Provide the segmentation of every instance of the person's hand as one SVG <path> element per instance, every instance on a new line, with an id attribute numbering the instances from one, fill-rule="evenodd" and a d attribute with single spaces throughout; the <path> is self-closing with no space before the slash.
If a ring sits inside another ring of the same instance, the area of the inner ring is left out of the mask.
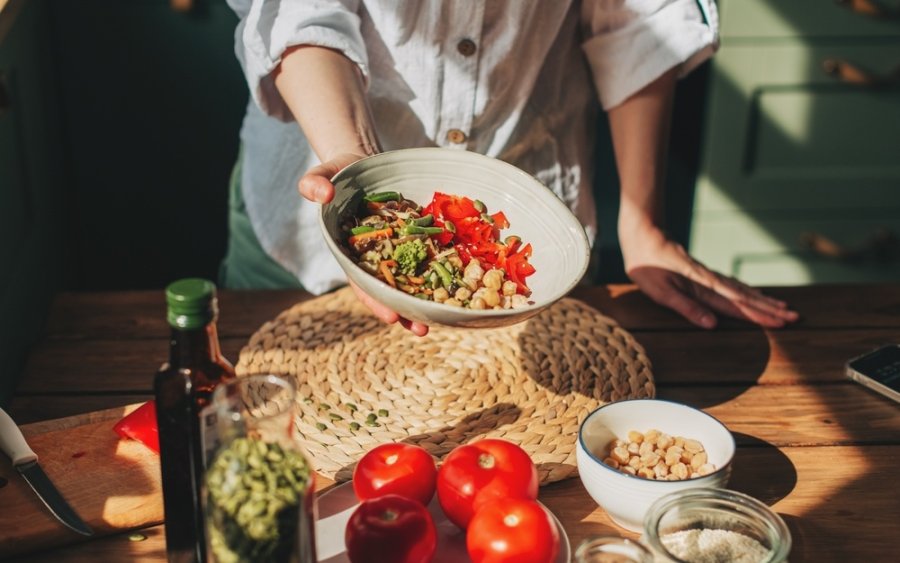
<path id="1" fill-rule="evenodd" d="M 705 328 L 714 328 L 717 323 L 716 313 L 753 322 L 766 328 L 776 328 L 797 320 L 798 314 L 788 308 L 785 302 L 765 295 L 761 292 L 733 278 L 727 277 L 711 270 L 690 256 L 682 246 L 670 240 L 661 231 L 654 231 L 623 241 L 622 248 L 627 274 L 642 291 L 657 303 L 671 308 L 696 325 Z"/>
<path id="2" fill-rule="evenodd" d="M 334 187 L 330 179 L 345 167 L 365 157 L 365 154 L 351 153 L 342 153 L 308 170 L 299 180 L 298 187 L 301 195 L 308 200 L 320 204 L 328 203 L 334 198 Z"/>
<path id="3" fill-rule="evenodd" d="M 343 153 L 310 169 L 299 181 L 298 188 L 302 196 L 311 201 L 323 204 L 331 201 L 334 196 L 334 187 L 330 180 L 338 171 L 364 157 L 364 155 L 353 153 Z M 423 336 L 428 333 L 428 326 L 405 319 L 364 292 L 356 284 L 349 282 L 358 299 L 365 305 L 379 318 L 390 325 L 397 322 L 417 336 Z"/>

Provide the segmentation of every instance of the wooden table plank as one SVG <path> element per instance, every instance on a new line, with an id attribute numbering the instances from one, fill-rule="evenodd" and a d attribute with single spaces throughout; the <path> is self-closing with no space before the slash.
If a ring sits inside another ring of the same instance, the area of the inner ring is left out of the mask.
<path id="1" fill-rule="evenodd" d="M 166 309 L 164 291 L 136 291 L 104 292 L 68 292 L 59 294 L 53 303 L 45 332 L 48 339 L 74 339 L 78 340 L 99 338 L 116 339 L 168 339 L 170 330 L 166 322 Z M 225 337 L 237 336 L 247 337 L 263 323 L 294 304 L 313 297 L 309 293 L 297 290 L 246 291 L 234 290 L 223 290 L 218 292 L 220 315 L 218 325 L 220 336 Z"/>
<path id="2" fill-rule="evenodd" d="M 169 332 L 165 322 L 165 305 L 162 291 L 123 291 L 119 292 L 71 292 L 59 294 L 54 302 L 46 331 L 47 338 L 85 339 L 96 338 L 117 338 L 128 339 L 167 338 Z M 786 300 L 804 316 L 796 328 L 900 328 L 900 286 L 885 284 L 823 286 L 764 288 L 767 293 Z M 651 302 L 631 284 L 575 288 L 572 296 L 586 301 L 631 330 L 697 330 L 676 314 Z M 311 298 L 311 294 L 296 290 L 249 291 L 222 290 L 219 294 L 220 316 L 219 327 L 221 336 L 248 336 L 260 325 L 296 303 Z M 724 321 L 723 330 L 746 330 L 750 325 L 735 321 Z"/>
<path id="3" fill-rule="evenodd" d="M 713 378 L 716 383 L 733 384 L 789 384 L 845 381 L 844 363 L 850 358 L 870 350 L 885 342 L 900 341 L 900 329 L 875 329 L 864 331 L 840 329 L 815 331 L 698 331 L 673 334 L 666 332 L 635 332 L 636 341 L 643 345 L 652 363 L 655 379 L 660 384 L 709 384 Z M 105 338 L 76 341 L 63 339 L 47 340 L 37 345 L 27 360 L 24 377 L 18 389 L 18 395 L 75 391 L 132 392 L 151 389 L 154 372 L 168 357 L 168 339 L 121 340 Z M 224 355 L 235 363 L 249 336 L 220 338 Z M 111 357 L 117 358 L 113 364 L 107 360 Z"/>

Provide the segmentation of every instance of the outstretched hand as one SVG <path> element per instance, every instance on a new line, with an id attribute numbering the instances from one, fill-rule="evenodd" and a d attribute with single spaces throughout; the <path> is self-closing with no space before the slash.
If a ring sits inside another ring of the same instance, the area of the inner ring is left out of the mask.
<path id="1" fill-rule="evenodd" d="M 736 279 L 714 272 L 690 256 L 682 246 L 668 239 L 660 231 L 648 236 L 643 236 L 622 245 L 627 273 L 634 283 L 655 302 L 674 310 L 696 325 L 707 329 L 716 327 L 718 314 L 746 320 L 768 328 L 778 328 L 798 319 L 798 314 L 788 308 L 785 302 L 768 296 Z"/>
<path id="2" fill-rule="evenodd" d="M 352 153 L 343 153 L 310 169 L 299 181 L 298 188 L 302 196 L 310 201 L 323 204 L 331 201 L 335 194 L 335 189 L 330 179 L 343 168 L 364 157 L 364 155 Z M 428 332 L 428 326 L 423 324 L 414 322 L 402 317 L 364 292 L 356 284 L 349 282 L 359 300 L 365 305 L 379 318 L 388 324 L 399 323 L 405 328 L 418 336 L 425 336 Z"/>

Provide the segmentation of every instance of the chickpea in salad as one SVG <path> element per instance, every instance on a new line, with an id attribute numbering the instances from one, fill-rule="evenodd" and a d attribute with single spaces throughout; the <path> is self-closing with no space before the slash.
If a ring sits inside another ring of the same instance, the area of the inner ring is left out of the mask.
<path id="1" fill-rule="evenodd" d="M 509 236 L 501 240 L 499 231 L 510 226 L 502 211 L 490 215 L 482 202 L 464 197 L 437 192 L 426 208 L 396 192 L 382 192 L 367 195 L 363 200 L 357 213 L 347 218 L 342 225 L 349 254 L 362 269 L 393 287 L 419 298 L 457 307 L 479 310 L 516 308 L 532 304 L 526 278 L 536 271 L 528 261 L 532 251 L 531 244 L 523 244 L 519 237 Z"/>

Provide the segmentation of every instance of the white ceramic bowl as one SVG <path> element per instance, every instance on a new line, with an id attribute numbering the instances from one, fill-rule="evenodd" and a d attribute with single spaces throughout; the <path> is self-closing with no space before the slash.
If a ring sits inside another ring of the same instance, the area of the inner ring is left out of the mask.
<path id="1" fill-rule="evenodd" d="M 587 270 L 590 248 L 582 225 L 554 193 L 530 175 L 507 163 L 469 151 L 435 148 L 418 148 L 387 152 L 358 161 L 339 172 L 333 179 L 337 194 L 332 202 L 322 206 L 319 219 L 327 244 L 347 276 L 365 292 L 404 317 L 426 324 L 476 328 L 505 326 L 522 321 L 536 314 L 565 295 L 580 281 Z M 501 232 L 501 236 L 515 234 L 534 248 L 530 262 L 537 271 L 527 279 L 534 305 L 504 310 L 470 310 L 418 299 L 392 287 L 361 269 L 345 253 L 340 226 L 342 218 L 354 212 L 364 193 L 395 191 L 423 206 L 428 204 L 436 191 L 478 199 L 486 205 L 489 213 L 504 211 L 511 227 Z"/>
<path id="2" fill-rule="evenodd" d="M 721 422 L 700 410 L 674 402 L 651 399 L 634 399 L 607 404 L 589 414 L 580 427 L 576 455 L 579 476 L 589 494 L 607 513 L 615 523 L 631 531 L 642 532 L 645 515 L 649 508 L 658 498 L 673 492 L 696 487 L 725 487 L 730 476 L 735 447 L 733 436 Z M 628 431 L 636 430 L 642 433 L 654 428 L 673 436 L 680 436 L 701 441 L 707 453 L 708 461 L 717 468 L 713 473 L 700 477 L 679 481 L 657 481 L 630 475 L 608 466 L 601 461 L 606 457 L 608 443 L 617 438 L 627 441 Z"/>

